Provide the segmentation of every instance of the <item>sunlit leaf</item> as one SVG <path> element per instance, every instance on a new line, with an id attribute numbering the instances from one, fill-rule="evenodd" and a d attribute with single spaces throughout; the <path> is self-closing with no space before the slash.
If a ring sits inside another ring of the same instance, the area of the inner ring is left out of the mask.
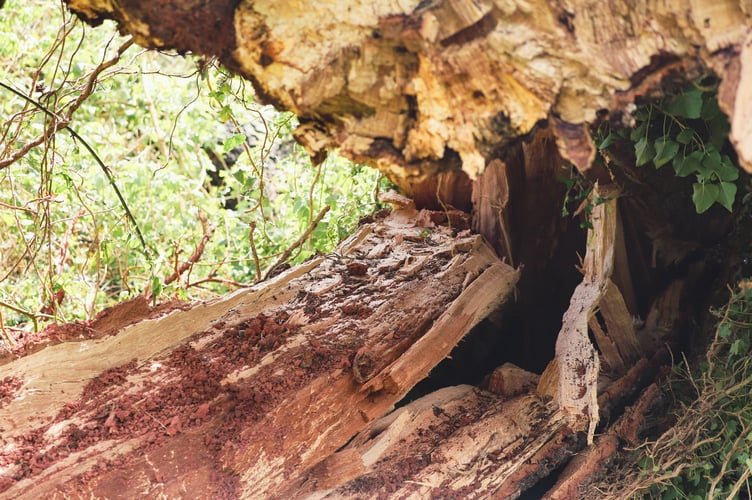
<path id="1" fill-rule="evenodd" d="M 241 133 L 238 133 L 226 139 L 223 144 L 223 151 L 226 153 L 232 150 L 245 142 L 247 138 L 245 134 Z"/>

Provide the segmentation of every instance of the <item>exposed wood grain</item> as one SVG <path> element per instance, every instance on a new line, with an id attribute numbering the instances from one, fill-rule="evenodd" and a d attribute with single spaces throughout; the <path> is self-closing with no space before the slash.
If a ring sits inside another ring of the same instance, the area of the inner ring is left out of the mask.
<path id="1" fill-rule="evenodd" d="M 333 255 L 314 259 L 267 282 L 214 301 L 129 326 L 112 336 L 90 341 L 70 341 L 44 349 L 0 367 L 0 377 L 16 377 L 20 383 L 0 412 L 0 466 L 7 477 L 18 477 L 2 495 L 18 498 L 48 497 L 53 489 L 73 498 L 122 494 L 135 497 L 173 496 L 194 484 L 211 496 L 268 497 L 337 450 L 372 421 L 382 416 L 452 350 L 469 330 L 510 297 L 519 272 L 500 261 L 480 236 L 454 237 L 451 229 L 433 224 L 430 213 L 401 208 L 386 219 L 365 226 L 341 244 Z"/>
<path id="2" fill-rule="evenodd" d="M 517 474 L 531 463 L 558 462 L 558 447 L 547 446 L 564 428 L 566 418 L 538 397 L 529 395 L 507 398 L 464 385 L 445 388 L 423 397 L 372 423 L 345 447 L 290 485 L 283 495 L 288 498 L 355 498 L 387 496 L 395 498 L 434 498 L 481 495 L 493 496 L 501 487 L 512 488 L 531 474 Z M 337 476 L 336 470 L 342 471 L 336 488 L 328 479 Z M 345 464 L 346 456 L 358 465 Z"/>
<path id="3" fill-rule="evenodd" d="M 599 420 L 597 398 L 597 384 L 600 367 L 599 357 L 588 336 L 588 325 L 600 301 L 606 293 L 613 266 L 613 259 L 617 209 L 616 198 L 608 199 L 608 194 L 600 191 L 596 185 L 594 194 L 609 200 L 595 206 L 592 213 L 592 229 L 588 231 L 588 244 L 583 266 L 584 276 L 582 283 L 575 289 L 568 309 L 565 313 L 562 322 L 562 327 L 556 342 L 556 354 L 558 370 L 558 383 L 557 400 L 574 428 L 580 430 L 587 429 L 588 443 L 591 443 Z"/>
<path id="4" fill-rule="evenodd" d="M 318 160 L 335 146 L 354 159 L 366 161 L 388 173 L 397 183 L 409 188 L 415 180 L 459 167 L 473 180 L 502 145 L 531 132 L 541 120 L 555 121 L 561 152 L 583 170 L 591 163 L 595 151 L 586 131 L 602 109 L 613 110 L 646 91 L 639 86 L 667 66 L 683 60 L 689 75 L 713 66 L 725 77 L 725 49 L 737 50 L 745 45 L 751 23 L 747 6 L 735 0 L 654 3 L 646 6 L 632 0 L 605 5 L 591 0 L 560 2 L 537 0 L 504 2 L 439 0 L 434 2 L 406 1 L 350 2 L 345 9 L 335 0 L 306 4 L 291 0 L 213 1 L 197 9 L 193 2 L 171 0 L 156 7 L 144 1 L 66 0 L 69 7 L 93 23 L 109 17 L 118 21 L 120 31 L 133 34 L 139 44 L 220 57 L 223 63 L 253 81 L 259 99 L 296 113 L 301 121 L 296 136 Z M 743 77 L 734 108 L 740 111 L 732 130 L 743 164 L 749 164 L 747 119 L 748 85 Z"/>

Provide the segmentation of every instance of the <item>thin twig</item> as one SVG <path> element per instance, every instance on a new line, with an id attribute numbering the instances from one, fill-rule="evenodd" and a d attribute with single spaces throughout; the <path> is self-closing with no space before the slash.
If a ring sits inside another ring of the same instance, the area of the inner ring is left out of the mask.
<path id="1" fill-rule="evenodd" d="M 255 243 L 254 234 L 256 227 L 256 221 L 251 221 L 249 224 L 250 229 L 249 234 L 250 245 L 254 262 L 255 270 L 255 280 L 257 281 L 261 279 L 261 273 L 260 262 Z"/>
<path id="2" fill-rule="evenodd" d="M 0 305 L 20 314 L 26 316 L 31 319 L 34 325 L 34 332 L 38 331 L 38 324 L 37 315 L 31 312 L 22 309 L 12 305 L 4 301 L 0 300 Z"/>
<path id="3" fill-rule="evenodd" d="M 206 215 L 199 211 L 199 216 L 198 216 L 202 223 L 204 231 L 202 238 L 196 247 L 192 255 L 188 259 L 175 269 L 175 271 L 168 277 L 164 281 L 164 285 L 167 285 L 178 279 L 183 273 L 194 265 L 201 257 L 205 249 L 206 245 L 211 238 L 216 229 L 216 224 L 207 224 Z"/>
<path id="4" fill-rule="evenodd" d="M 205 283 L 217 283 L 225 285 L 232 286 L 239 288 L 247 288 L 251 286 L 250 284 L 246 283 L 239 282 L 234 280 L 219 278 L 211 277 L 207 277 L 188 284 L 186 287 L 198 287 Z"/>
<path id="5" fill-rule="evenodd" d="M 309 189 L 308 197 L 309 207 L 309 224 L 312 224 L 312 212 L 314 204 L 314 191 L 319 179 L 321 174 L 322 166 L 323 162 L 320 162 L 316 167 L 316 172 L 314 178 L 311 183 Z M 308 240 L 309 249 L 312 246 L 313 241 L 312 238 L 312 234 L 310 234 Z"/>
<path id="6" fill-rule="evenodd" d="M 75 140 L 79 141 L 92 156 L 103 172 L 119 200 L 128 218 L 133 225 L 145 254 L 147 258 L 151 258 L 151 254 L 137 222 L 118 187 L 110 170 L 104 163 L 94 149 L 73 129 L 69 126 L 72 115 L 91 94 L 97 81 L 97 77 L 106 69 L 116 64 L 124 52 L 134 43 L 131 37 L 118 48 L 117 53 L 114 57 L 98 66 L 89 76 L 86 87 L 62 117 L 48 109 L 39 102 L 0 81 L 0 86 L 28 102 L 53 119 L 52 124 L 46 128 L 43 134 L 28 143 L 8 158 L 0 161 L 0 170 L 17 161 L 33 148 L 47 141 L 59 131 L 64 130 L 68 131 Z"/>
<path id="7" fill-rule="evenodd" d="M 294 250 L 302 245 L 330 209 L 330 205 L 326 205 L 319 213 L 315 220 L 311 223 L 304 233 L 291 245 L 284 251 L 282 253 L 278 260 L 268 268 L 262 280 L 260 281 L 266 281 L 274 270 L 288 259 Z"/>

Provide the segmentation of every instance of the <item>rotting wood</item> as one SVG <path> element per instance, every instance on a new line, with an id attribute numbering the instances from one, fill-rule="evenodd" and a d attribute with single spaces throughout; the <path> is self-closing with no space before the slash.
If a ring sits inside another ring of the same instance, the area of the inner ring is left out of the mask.
<path id="1" fill-rule="evenodd" d="M 638 331 L 638 338 L 645 352 L 653 352 L 668 344 L 672 344 L 675 340 L 676 331 L 683 323 L 681 304 L 686 284 L 685 280 L 673 280 L 662 293 L 658 295 L 651 306 L 644 324 Z"/>
<path id="2" fill-rule="evenodd" d="M 519 272 L 500 261 L 480 236 L 455 236 L 457 229 L 433 225 L 432 219 L 446 218 L 447 213 L 412 212 L 413 224 L 397 209 L 391 217 L 362 227 L 331 255 L 319 257 L 286 272 L 267 283 L 157 319 L 141 321 L 105 338 L 59 344 L 0 366 L 0 380 L 14 376 L 19 382 L 0 412 L 0 465 L 6 496 L 17 498 L 47 497 L 53 490 L 72 497 L 109 496 L 126 492 L 130 496 L 177 496 L 192 484 L 208 495 L 271 496 L 295 477 L 325 459 L 373 420 L 382 416 L 438 363 L 476 322 L 502 304 L 511 293 Z"/>
<path id="3" fill-rule="evenodd" d="M 598 302 L 599 316 L 603 318 L 605 325 L 605 329 L 599 324 L 597 315 L 590 317 L 589 324 L 594 333 L 598 345 L 601 351 L 601 361 L 609 368 L 612 376 L 620 376 L 639 359 L 643 356 L 641 347 L 635 334 L 633 319 L 628 310 L 618 287 L 609 279 L 606 283 L 605 292 Z"/>
<path id="4" fill-rule="evenodd" d="M 512 245 L 512 232 L 509 213 L 510 189 L 507 167 L 505 163 L 499 159 L 493 159 L 473 185 L 473 204 L 475 211 L 473 220 L 474 230 L 485 237 L 495 248 L 500 256 L 504 256 L 511 265 L 515 265 L 515 258 Z"/>
<path id="5" fill-rule="evenodd" d="M 559 404 L 569 419 L 571 426 L 577 430 L 587 430 L 588 443 L 592 443 L 595 430 L 599 420 L 597 398 L 597 385 L 600 368 L 599 357 L 588 336 L 588 325 L 599 302 L 606 292 L 613 264 L 613 249 L 616 225 L 616 199 L 612 198 L 595 206 L 592 213 L 592 229 L 588 231 L 587 248 L 583 266 L 584 279 L 573 293 L 569 308 L 565 313 L 562 322 L 562 327 L 556 342 L 556 365 L 558 369 L 558 384 L 556 396 Z M 597 185 L 593 190 L 596 197 L 607 198 Z"/>
<path id="6" fill-rule="evenodd" d="M 731 122 L 730 139 L 737 152 L 740 165 L 744 167 L 747 172 L 752 172 L 752 50 L 752 32 L 748 32 L 744 41 L 741 45 L 741 52 L 738 58 L 739 69 L 734 78 L 738 80 L 733 107 L 724 106 L 724 111 L 732 117 Z M 733 88 L 735 82 L 727 84 Z"/>
<path id="7" fill-rule="evenodd" d="M 562 472 L 556 484 L 545 494 L 545 498 L 553 500 L 566 500 L 574 498 L 591 498 L 598 499 L 606 497 L 605 492 L 593 491 L 586 491 L 588 483 L 601 473 L 622 447 L 622 443 L 626 443 L 630 446 L 635 446 L 642 437 L 641 429 L 648 414 L 661 396 L 661 391 L 657 384 L 653 383 L 642 392 L 635 404 L 627 408 L 624 413 L 608 430 L 605 434 L 598 436 L 593 446 L 579 454 L 570 462 Z"/>
<path id="8" fill-rule="evenodd" d="M 298 2 L 274 0 L 238 1 L 219 0 L 191 8 L 176 0 L 163 1 L 156 5 L 142 1 L 66 0 L 68 7 L 93 25 L 114 18 L 121 32 L 131 34 L 138 45 L 218 57 L 225 66 L 253 81 L 259 100 L 296 113 L 301 121 L 295 135 L 318 162 L 334 147 L 351 158 L 377 166 L 409 193 L 420 179 L 460 168 L 473 180 L 502 145 L 531 132 L 543 119 L 553 123 L 562 155 L 583 170 L 588 169 L 596 151 L 587 128 L 598 120 L 600 110 L 618 110 L 654 89 L 668 68 L 679 69 L 691 78 L 713 67 L 720 78 L 729 80 L 724 109 L 732 119 L 731 134 L 742 164 L 751 169 L 749 103 L 749 5 L 735 0 L 659 3 L 640 9 L 635 2 L 623 2 L 613 9 L 600 9 L 585 1 L 555 2 L 532 0 L 523 2 L 453 1 L 351 2 L 346 10 L 337 2 L 322 2 L 302 8 Z"/>
<path id="9" fill-rule="evenodd" d="M 528 132 L 542 119 L 556 118 L 559 146 L 582 170 L 588 167 L 594 150 L 583 133 L 599 109 L 619 109 L 657 86 L 668 67 L 679 67 L 694 75 L 712 65 L 723 80 L 719 95 L 722 107 L 732 116 L 732 138 L 743 164 L 749 169 L 749 82 L 746 78 L 749 55 L 749 7 L 734 1 L 681 3 L 638 9 L 628 8 L 616 16 L 611 12 L 594 12 L 589 2 L 570 2 L 564 7 L 545 2 L 499 5 L 479 2 L 469 8 L 457 2 L 357 3 L 345 11 L 326 1 L 302 12 L 284 1 L 236 2 L 223 1 L 206 4 L 198 11 L 167 1 L 154 8 L 150 3 L 72 0 L 68 3 L 93 22 L 112 16 L 142 44 L 216 55 L 254 81 L 260 98 L 296 112 L 302 120 L 297 135 L 317 160 L 340 141 L 344 153 L 377 166 L 403 186 L 411 186 L 423 176 L 459 167 L 474 176 L 506 141 Z M 586 341 L 587 324 L 593 324 L 587 313 L 565 323 L 560 386 L 584 390 L 583 400 L 592 403 L 598 363 L 583 364 L 585 378 L 578 387 L 567 375 L 577 375 L 569 348 L 584 355 L 587 362 L 597 359 Z M 221 378 L 228 408 L 237 397 L 265 397 L 237 384 L 282 361 L 289 350 L 310 346 L 293 364 L 303 372 L 315 365 L 325 344 L 316 339 L 309 344 L 290 343 L 263 358 L 263 364 L 239 368 Z M 369 389 L 393 387 L 377 374 L 381 360 L 359 345 L 352 358 L 344 357 L 342 370 Z M 343 284 L 331 279 L 301 298 L 314 311 L 325 295 Z M 598 302 L 602 289 L 593 285 L 576 298 L 587 312 Z M 165 472 L 142 464 L 134 473 L 148 483 L 165 478 Z M 425 255 L 405 265 L 403 276 L 415 277 L 432 259 Z M 116 432 L 120 409 L 107 412 L 101 420 L 110 433 Z M 165 432 L 183 436 L 181 420 L 159 422 Z M 332 315 L 307 332 L 316 335 L 335 322 Z M 390 245 L 379 244 L 370 251 L 376 255 L 391 252 Z M 378 354 L 394 355 L 401 350 L 379 345 Z M 360 306 L 353 300 L 342 309 L 357 315 Z M 530 204 L 547 197 L 531 190 Z M 403 236 L 418 244 L 422 231 Z M 203 349 L 217 338 L 195 343 L 194 349 Z M 189 320 L 185 325 L 187 336 L 198 327 Z M 167 492 L 170 487 L 157 485 L 149 493 Z M 208 408 L 200 405 L 195 414 L 207 416 Z M 605 357 L 620 358 L 619 349 L 615 348 Z M 264 341 L 274 347 L 275 335 L 267 335 Z M 186 438 L 182 449 L 191 451 L 191 440 Z M 587 408 L 593 428 L 593 404 Z M 81 388 L 73 382 L 72 394 Z M 582 152 L 572 145 L 586 145 Z"/>
<path id="10" fill-rule="evenodd" d="M 465 385 L 441 389 L 417 400 L 372 423 L 345 447 L 292 483 L 282 496 L 288 498 L 363 498 L 364 493 L 370 498 L 387 496 L 397 498 L 434 498 L 481 495 L 493 495 L 503 487 L 509 489 L 530 477 L 533 473 L 517 474 L 531 463 L 543 465 L 546 460 L 554 466 L 566 453 L 558 453 L 558 449 L 567 445 L 548 446 L 561 431 L 566 433 L 564 416 L 541 398 L 529 394 L 508 398 Z"/>
<path id="11" fill-rule="evenodd" d="M 535 374 L 518 367 L 511 363 L 505 363 L 497 368 L 485 378 L 479 387 L 504 397 L 510 397 L 529 392 L 537 386 L 540 377 Z"/>

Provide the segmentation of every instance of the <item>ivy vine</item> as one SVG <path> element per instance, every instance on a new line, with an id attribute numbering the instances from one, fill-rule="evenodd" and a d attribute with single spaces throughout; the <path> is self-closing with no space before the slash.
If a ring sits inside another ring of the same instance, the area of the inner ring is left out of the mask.
<path id="1" fill-rule="evenodd" d="M 676 176 L 681 177 L 695 176 L 692 197 L 697 213 L 704 213 L 717 202 L 731 212 L 737 193 L 736 182 L 739 176 L 739 169 L 728 155 L 723 153 L 730 129 L 728 120 L 717 104 L 717 92 L 715 86 L 704 86 L 697 82 L 677 94 L 665 97 L 660 101 L 639 106 L 633 113 L 634 127 L 630 129 L 612 130 L 599 139 L 598 150 L 608 149 L 617 139 L 628 140 L 633 144 L 636 167 L 652 164 L 657 170 L 671 163 Z"/>

